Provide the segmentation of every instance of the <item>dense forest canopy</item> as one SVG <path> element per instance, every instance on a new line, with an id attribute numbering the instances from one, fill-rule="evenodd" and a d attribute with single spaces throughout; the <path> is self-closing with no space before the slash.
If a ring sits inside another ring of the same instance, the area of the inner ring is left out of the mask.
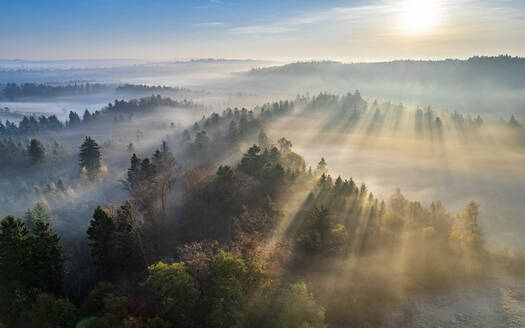
<path id="1" fill-rule="evenodd" d="M 201 109 L 202 105 L 193 102 L 193 101 L 185 99 L 181 101 L 175 100 L 168 97 L 157 96 L 146 97 L 138 99 L 127 100 L 116 100 L 105 107 L 92 113 L 86 109 L 83 114 L 82 119 L 76 112 L 70 111 L 67 122 L 59 121 L 56 115 L 35 117 L 36 116 L 24 116 L 18 125 L 6 119 L 5 125 L 0 121 L 0 136 L 5 137 L 9 137 L 26 136 L 55 131 L 66 128 L 76 128 L 81 124 L 87 124 L 99 121 L 118 120 L 131 120 L 134 115 L 143 115 L 155 109 L 162 108 L 174 108 Z"/>
<path id="2" fill-rule="evenodd" d="M 49 0 L 43 1 L 11 1 L 0 9 L 0 328 L 525 328 L 525 1 L 493 0 L 474 1 L 430 0 L 236 1 L 232 0 L 78 1 Z"/>
<path id="3" fill-rule="evenodd" d="M 7 99 L 12 100 L 19 98 L 34 97 L 56 97 L 61 96 L 84 95 L 108 91 L 109 87 L 102 84 L 92 84 L 88 83 L 84 84 L 77 84 L 61 86 L 53 86 L 44 84 L 24 83 L 19 85 L 15 83 L 7 83 L 3 89 L 3 94 Z"/>
<path id="4" fill-rule="evenodd" d="M 309 163 L 295 148 L 295 140 L 279 134 L 279 125 L 314 121 L 320 132 L 318 142 L 336 142 L 331 132 L 375 141 L 366 145 L 412 156 L 407 149 L 393 147 L 383 139 L 418 140 L 418 150 L 433 145 L 431 155 L 441 148 L 470 143 L 470 153 L 477 156 L 476 143 L 503 142 L 514 152 L 523 153 L 524 129 L 521 122 L 513 116 L 501 122 L 458 113 L 365 100 L 358 91 L 341 96 L 328 93 L 263 104 L 252 108 L 231 108 L 199 118 L 192 111 L 201 105 L 155 96 L 129 101 L 119 100 L 94 113 L 87 111 L 82 118 L 72 111 L 66 123 L 50 117 L 27 117 L 18 124 L 2 124 L 0 148 L 3 170 L 12 174 L 0 177 L 18 199 L 2 198 L 4 209 L 14 209 L 1 221 L 0 230 L 0 323 L 7 327 L 299 327 L 409 325 L 414 314 L 403 308 L 406 300 L 424 293 L 439 292 L 467 284 L 481 282 L 495 272 L 523 275 L 525 259 L 522 253 L 496 253 L 488 249 L 479 219 L 484 205 L 468 201 L 462 211 L 451 214 L 439 200 L 427 204 L 409 199 L 398 188 L 383 200 L 365 182 L 331 174 L 331 163 L 323 157 Z M 167 112 L 173 120 L 179 112 L 196 118 L 192 123 L 176 124 L 157 121 Z M 482 134 L 492 134 L 495 139 L 475 140 Z"/>
<path id="5" fill-rule="evenodd" d="M 352 86 L 358 86 L 361 91 L 381 99 L 405 103 L 414 106 L 428 104 L 470 113 L 503 114 L 522 115 L 525 85 L 525 59 L 506 55 L 492 57 L 474 57 L 464 60 L 457 59 L 435 60 L 400 60 L 384 62 L 358 63 L 346 63 L 330 61 L 299 62 L 276 66 L 256 68 L 242 75 L 242 85 L 246 88 L 260 89 L 278 95 L 301 92 L 305 90 L 316 93 L 323 91 L 329 91 L 333 93 L 342 93 Z"/>
<path id="6" fill-rule="evenodd" d="M 11 101 L 29 98 L 45 98 L 81 96 L 114 92 L 119 93 L 144 94 L 150 95 L 154 93 L 169 93 L 169 94 L 186 92 L 191 94 L 192 90 L 186 88 L 163 86 L 152 86 L 141 84 L 140 85 L 127 83 L 122 85 L 117 85 L 94 83 L 66 84 L 62 85 L 27 83 L 18 84 L 13 82 L 9 82 L 4 85 L 0 84 L 1 95 Z"/>
<path id="7" fill-rule="evenodd" d="M 488 80 L 492 83 L 496 83 L 512 89 L 522 89 L 525 85 L 525 58 L 503 55 L 495 57 L 477 56 L 463 60 L 456 59 L 436 60 L 398 60 L 389 62 L 367 63 L 346 63 L 330 61 L 312 62 L 300 62 L 279 66 L 251 69 L 250 74 L 259 75 L 278 74 L 296 76 L 314 76 L 321 77 L 325 76 L 358 77 L 374 80 L 393 80 L 402 79 L 427 84 L 452 83 L 463 86 L 475 83 L 483 83 Z"/>

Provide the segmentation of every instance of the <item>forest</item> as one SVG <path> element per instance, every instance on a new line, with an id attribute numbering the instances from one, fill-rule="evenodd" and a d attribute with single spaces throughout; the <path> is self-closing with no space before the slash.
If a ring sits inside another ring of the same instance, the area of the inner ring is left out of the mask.
<path id="1" fill-rule="evenodd" d="M 2 92 L 5 97 L 10 100 L 14 100 L 19 98 L 36 97 L 56 97 L 60 96 L 83 95 L 108 91 L 108 87 L 105 85 L 96 83 L 92 84 L 88 83 L 84 84 L 77 84 L 61 86 L 54 86 L 45 84 L 25 83 L 19 85 L 15 83 L 7 83 L 3 88 Z"/>
<path id="2" fill-rule="evenodd" d="M 525 149 L 523 124 L 513 116 L 495 122 L 475 115 L 365 100 L 358 91 L 340 96 L 329 92 L 266 103 L 249 108 L 228 107 L 201 117 L 201 103 L 158 96 L 114 101 L 103 108 L 80 115 L 72 111 L 64 123 L 55 116 L 25 117 L 18 122 L 0 123 L 1 189 L 2 218 L 0 226 L 0 327 L 353 327 L 408 326 L 416 313 L 405 305 L 405 299 L 487 281 L 496 272 L 519 276 L 525 274 L 525 252 L 497 252 L 486 247 L 486 237 L 478 221 L 484 205 L 469 200 L 457 214 L 450 211 L 438 200 L 428 203 L 408 199 L 399 188 L 390 191 L 389 197 L 380 198 L 364 181 L 331 173 L 331 164 L 323 156 L 309 163 L 295 145 L 292 131 L 279 128 L 284 124 L 302 126 L 312 118 L 319 130 L 369 141 L 364 147 L 408 154 L 410 150 L 393 147 L 384 137 L 419 141 L 418 156 L 432 156 L 419 150 L 433 145 L 431 155 L 452 143 L 456 148 L 468 143 L 474 157 L 477 143 L 488 145 L 488 140 L 475 141 L 477 135 L 492 134 L 495 142 L 520 153 Z M 318 135 L 325 142 L 336 142 L 334 134 Z M 147 87 L 147 91 L 156 92 L 159 87 Z"/>
<path id="3" fill-rule="evenodd" d="M 17 0 L 0 3 L 0 328 L 525 328 L 525 1 L 380 0 L 324 1 L 146 0 L 44 1 Z"/>
<path id="4" fill-rule="evenodd" d="M 178 87 L 171 87 L 159 85 L 155 86 L 131 84 L 127 83 L 122 85 L 116 85 L 97 83 L 73 83 L 55 85 L 47 83 L 24 83 L 18 84 L 13 82 L 9 82 L 4 85 L 0 85 L 1 95 L 11 101 L 32 98 L 39 98 L 46 99 L 60 97 L 85 96 L 114 92 L 123 94 L 130 93 L 135 95 L 141 93 L 149 95 L 153 94 L 170 93 L 192 92 L 190 89 Z"/>
<path id="5" fill-rule="evenodd" d="M 485 82 L 486 77 L 490 77 L 490 83 L 499 83 L 508 88 L 518 88 L 524 85 L 523 72 L 524 58 L 505 55 L 498 56 L 476 56 L 463 60 L 455 59 L 435 60 L 400 60 L 387 62 L 367 63 L 345 63 L 330 61 L 304 62 L 298 62 L 285 65 L 252 69 L 248 74 L 262 75 L 279 74 L 301 76 L 313 75 L 318 76 L 328 76 L 332 74 L 378 80 L 394 80 L 402 77 L 425 84 L 438 83 L 455 83 L 462 86 L 467 86 L 469 82 Z"/>

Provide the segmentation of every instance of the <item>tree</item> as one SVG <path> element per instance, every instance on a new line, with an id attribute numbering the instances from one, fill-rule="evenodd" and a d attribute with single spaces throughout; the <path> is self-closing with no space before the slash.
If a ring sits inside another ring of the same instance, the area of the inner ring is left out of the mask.
<path id="1" fill-rule="evenodd" d="M 143 284 L 145 288 L 155 295 L 160 298 L 161 308 L 161 317 L 168 319 L 179 327 L 189 327 L 193 326 L 195 310 L 199 297 L 199 291 L 198 286 L 194 279 L 187 273 L 183 263 L 178 263 L 166 264 L 162 262 L 158 263 L 149 267 L 150 275 Z"/>
<path id="2" fill-rule="evenodd" d="M 28 269 L 31 274 L 31 285 L 39 290 L 59 294 L 62 292 L 65 273 L 64 270 L 64 264 L 63 251 L 60 245 L 60 239 L 51 229 L 49 224 L 42 219 L 37 219 L 32 229 L 28 238 L 31 253 L 28 265 Z"/>
<path id="3" fill-rule="evenodd" d="M 283 290 L 272 293 L 268 295 L 264 295 L 255 301 L 250 307 L 248 313 L 242 324 L 243 327 L 268 328 L 325 328 L 325 309 L 316 303 L 313 297 L 308 291 L 306 284 L 302 282 L 298 282 Z"/>
<path id="4" fill-rule="evenodd" d="M 12 100 L 22 95 L 22 91 L 20 87 L 15 83 L 7 83 L 3 91 L 4 95 L 10 100 Z"/>
<path id="5" fill-rule="evenodd" d="M 92 121 L 93 116 L 92 115 L 89 111 L 88 109 L 85 109 L 83 116 L 83 121 L 84 123 L 88 123 Z"/>
<path id="6" fill-rule="evenodd" d="M 27 148 L 28 153 L 32 160 L 33 164 L 36 164 L 44 162 L 45 158 L 45 149 L 39 140 L 35 139 L 31 139 L 31 140 Z"/>
<path id="7" fill-rule="evenodd" d="M 206 131 L 203 130 L 203 131 L 198 132 L 195 137 L 194 146 L 197 152 L 205 151 L 208 147 L 210 142 L 209 136 L 208 138 Z"/>
<path id="8" fill-rule="evenodd" d="M 131 193 L 136 189 L 140 182 L 140 165 L 141 161 L 137 156 L 136 154 L 133 154 L 130 160 L 130 168 L 128 168 L 127 177 L 125 181 L 122 181 L 124 187 L 127 191 Z"/>
<path id="9" fill-rule="evenodd" d="M 243 156 L 243 157 L 238 165 L 238 170 L 255 177 L 259 176 L 263 168 L 264 162 L 260 154 L 261 148 L 254 144 Z"/>
<path id="10" fill-rule="evenodd" d="M 90 137 L 86 137 L 84 141 L 80 147 L 79 162 L 81 168 L 87 170 L 87 176 L 92 180 L 95 178 L 99 171 L 101 166 L 101 157 L 100 148 L 98 144 Z"/>
<path id="11" fill-rule="evenodd" d="M 235 121 L 233 120 L 232 120 L 229 125 L 227 134 L 228 140 L 232 145 L 235 145 L 239 140 L 239 135 L 237 129 L 237 125 Z"/>
<path id="12" fill-rule="evenodd" d="M 140 235 L 135 217 L 136 217 L 132 205 L 129 201 L 126 201 L 117 211 L 114 221 L 115 229 L 113 233 L 111 254 L 112 260 L 112 264 L 114 268 L 114 274 L 132 274 L 139 271 L 143 271 L 147 266 L 144 252 L 141 246 L 142 245 Z"/>
<path id="13" fill-rule="evenodd" d="M 218 169 L 216 174 L 217 176 L 217 181 L 221 186 L 222 187 L 230 187 L 234 184 L 236 180 L 235 173 L 229 166 L 225 165 L 221 165 Z"/>
<path id="14" fill-rule="evenodd" d="M 317 207 L 315 205 L 310 214 L 309 220 L 304 228 L 299 233 L 297 244 L 298 248 L 303 251 L 309 253 L 323 253 L 331 255 L 338 254 L 343 248 L 348 237 L 346 230 L 341 224 L 333 224 L 330 215 L 330 211 L 325 206 Z"/>
<path id="15" fill-rule="evenodd" d="M 38 295 L 35 302 L 32 307 L 31 312 L 31 317 L 28 321 L 34 321 L 35 327 L 50 328 L 70 328 L 75 326 L 77 317 L 77 311 L 74 305 L 66 299 L 57 298 L 52 295 L 43 293 Z"/>
<path id="16" fill-rule="evenodd" d="M 466 241 L 476 246 L 480 246 L 482 243 L 482 236 L 478 226 L 479 205 L 474 202 L 475 201 L 470 201 L 467 205 L 464 212 L 458 215 L 460 226 L 453 227 L 451 234 L 458 239 Z"/>
<path id="17" fill-rule="evenodd" d="M 115 226 L 112 219 L 102 207 L 98 206 L 94 211 L 93 218 L 90 222 L 90 226 L 87 231 L 88 238 L 90 241 L 91 254 L 98 268 L 99 275 L 104 279 L 110 279 L 112 276 L 112 262 L 111 255 L 113 234 L 115 230 Z"/>
<path id="18" fill-rule="evenodd" d="M 279 149 L 281 153 L 286 154 L 291 151 L 292 145 L 291 141 L 288 140 L 283 137 L 284 138 L 279 139 L 278 141 Z"/>
<path id="19" fill-rule="evenodd" d="M 29 274 L 26 270 L 27 259 L 30 253 L 28 242 L 27 244 L 28 231 L 21 220 L 11 216 L 7 216 L 1 221 L 0 228 L 0 277 L 3 284 L 12 284 L 18 282 L 23 284 L 24 277 L 25 277 Z"/>
<path id="20" fill-rule="evenodd" d="M 212 286 L 208 291 L 210 310 L 207 326 L 212 327 L 230 327 L 235 326 L 241 317 L 241 309 L 244 302 L 245 293 L 242 283 L 247 272 L 247 268 L 243 259 L 232 253 L 221 251 L 214 257 L 210 266 L 210 270 Z"/>
<path id="21" fill-rule="evenodd" d="M 75 112 L 71 111 L 69 113 L 69 117 L 68 126 L 72 127 L 75 126 L 79 125 L 81 122 L 79 115 Z"/>
<path id="22" fill-rule="evenodd" d="M 134 205 L 136 205 L 138 209 L 152 218 L 154 214 L 154 203 L 157 189 L 156 182 L 157 169 L 153 163 L 147 158 L 143 160 L 139 159 L 134 153 L 130 160 L 130 168 L 128 168 L 127 178 L 121 182 L 123 186 L 130 194 Z M 160 161 L 163 155 L 159 153 L 158 160 Z"/>
<path id="23" fill-rule="evenodd" d="M 321 160 L 318 164 L 316 169 L 316 173 L 319 175 L 326 174 L 328 172 L 327 168 L 327 164 L 324 158 L 321 158 Z"/>
<path id="24" fill-rule="evenodd" d="M 280 311 L 280 315 L 276 322 L 278 327 L 301 327 L 322 328 L 327 326 L 324 323 L 324 310 L 321 306 L 317 305 L 311 294 L 309 293 L 305 284 L 303 283 L 295 283 L 278 299 L 277 305 Z"/>
<path id="25" fill-rule="evenodd" d="M 36 221 L 41 220 L 48 223 L 52 224 L 55 219 L 51 213 L 49 209 L 44 202 L 39 201 L 33 209 L 28 209 L 25 214 L 24 219 L 24 224 L 28 229 L 32 229 L 36 225 Z M 60 184 L 61 179 L 58 183 Z"/>
<path id="26" fill-rule="evenodd" d="M 155 216 L 155 210 L 154 203 L 156 199 L 155 196 L 155 185 L 156 169 L 155 167 L 148 158 L 141 161 L 140 168 L 140 172 L 136 191 L 133 195 L 138 204 L 139 209 L 144 213 L 151 219 L 153 220 Z"/>
<path id="27" fill-rule="evenodd" d="M 8 216 L 2 220 L 0 230 L 0 277 L 2 282 L 7 285 L 18 286 L 25 288 L 54 293 L 61 293 L 64 275 L 63 254 L 62 249 L 59 243 L 59 238 L 50 228 L 48 223 L 41 219 L 37 219 L 34 223 L 34 227 L 28 230 L 20 219 L 16 219 L 12 216 Z"/>
<path id="28" fill-rule="evenodd" d="M 156 174 L 155 181 L 159 191 L 160 195 L 162 210 L 165 215 L 166 209 L 167 196 L 171 187 L 175 183 L 175 178 L 173 170 L 176 163 L 175 159 L 173 155 L 170 151 L 166 141 L 162 141 L 161 149 L 156 151 L 152 158 L 152 162 L 156 170 Z"/>

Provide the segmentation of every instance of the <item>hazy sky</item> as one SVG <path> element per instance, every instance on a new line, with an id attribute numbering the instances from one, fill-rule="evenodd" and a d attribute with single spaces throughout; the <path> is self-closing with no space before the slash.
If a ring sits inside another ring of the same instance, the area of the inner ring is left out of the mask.
<path id="1" fill-rule="evenodd" d="M 360 0 L 345 1 L 327 0 L 266 0 L 262 1 L 226 0 L 178 1 L 166 0 L 0 0 L 0 59 L 83 59 L 106 58 L 171 59 L 202 57 L 249 58 L 286 60 L 303 59 L 378 60 L 401 58 L 421 58 L 468 57 L 472 55 L 494 55 L 506 53 L 525 57 L 525 1 L 497 0 L 493 1 L 447 0 L 366 1 Z"/>

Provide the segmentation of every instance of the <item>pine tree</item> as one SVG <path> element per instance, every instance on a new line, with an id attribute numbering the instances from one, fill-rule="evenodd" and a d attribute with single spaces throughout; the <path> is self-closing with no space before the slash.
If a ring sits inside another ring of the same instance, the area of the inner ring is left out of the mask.
<path id="1" fill-rule="evenodd" d="M 137 224 L 132 204 L 127 200 L 117 211 L 115 219 L 115 230 L 112 245 L 112 260 L 115 269 L 114 274 L 123 273 L 134 273 L 145 269 L 147 265 L 146 263 L 144 251 L 141 246 L 142 245 L 140 235 L 137 229 Z"/>
<path id="2" fill-rule="evenodd" d="M 2 220 L 0 228 L 0 279 L 3 284 L 26 288 L 27 291 L 35 289 L 35 290 L 54 293 L 61 293 L 64 276 L 64 264 L 62 248 L 59 243 L 59 238 L 51 229 L 48 223 L 41 219 L 36 220 L 33 227 L 28 231 L 22 220 L 9 216 Z"/>
<path id="3" fill-rule="evenodd" d="M 70 111 L 69 116 L 68 126 L 72 127 L 75 126 L 79 125 L 81 122 L 79 115 L 76 112 Z"/>
<path id="4" fill-rule="evenodd" d="M 319 174 L 326 174 L 328 172 L 327 168 L 327 164 L 324 158 L 321 158 L 321 160 L 318 164 L 316 169 L 316 173 Z"/>
<path id="5" fill-rule="evenodd" d="M 101 166 L 101 157 L 99 145 L 90 137 L 86 137 L 83 143 L 80 147 L 79 162 L 81 169 L 85 168 L 87 172 L 87 176 L 92 180 L 95 178 Z"/>
<path id="6" fill-rule="evenodd" d="M 112 241 L 115 230 L 115 225 L 112 219 L 102 207 L 98 206 L 94 211 L 93 218 L 90 222 L 90 226 L 87 231 L 88 238 L 90 241 L 91 254 L 98 268 L 99 275 L 103 279 L 111 279 L 113 270 L 111 257 Z"/>
<path id="7" fill-rule="evenodd" d="M 39 140 L 35 139 L 31 139 L 30 143 L 27 148 L 28 153 L 32 160 L 33 164 L 36 164 L 44 162 L 45 158 L 45 149 Z"/>
<path id="8" fill-rule="evenodd" d="M 156 175 L 155 182 L 158 188 L 160 194 L 162 209 L 163 213 L 166 213 L 166 208 L 167 196 L 171 187 L 175 181 L 174 172 L 173 172 L 175 164 L 176 163 L 173 155 L 170 151 L 166 141 L 162 141 L 161 149 L 156 151 L 152 159 L 153 164 L 156 170 Z"/>
<path id="9" fill-rule="evenodd" d="M 7 216 L 1 221 L 0 228 L 0 280 L 4 286 L 5 285 L 19 281 L 27 274 L 24 263 L 26 263 L 29 252 L 27 240 L 28 231 L 21 220 L 11 216 Z"/>
<path id="10" fill-rule="evenodd" d="M 128 170 L 127 177 L 125 181 L 123 181 L 124 188 L 129 192 L 132 193 L 137 190 L 136 189 L 140 182 L 139 180 L 140 178 L 140 165 L 141 161 L 137 156 L 136 154 L 133 154 L 130 160 L 130 167 Z"/>
<path id="11" fill-rule="evenodd" d="M 64 276 L 64 263 L 62 247 L 60 245 L 60 239 L 51 229 L 49 224 L 42 219 L 37 219 L 29 235 L 28 240 L 31 252 L 30 259 L 28 263 L 28 269 L 31 274 L 32 281 L 30 285 L 42 291 L 57 293 L 61 293 L 63 288 Z"/>
<path id="12" fill-rule="evenodd" d="M 25 226 L 29 229 L 35 228 L 37 220 L 43 220 L 43 221 L 51 224 L 54 219 L 45 203 L 40 201 L 36 204 L 34 208 L 27 210 L 25 214 L 24 221 Z"/>
<path id="13" fill-rule="evenodd" d="M 87 110 L 89 109 L 85 109 L 83 116 L 83 121 L 84 123 L 88 123 L 92 121 L 92 114 Z"/>

